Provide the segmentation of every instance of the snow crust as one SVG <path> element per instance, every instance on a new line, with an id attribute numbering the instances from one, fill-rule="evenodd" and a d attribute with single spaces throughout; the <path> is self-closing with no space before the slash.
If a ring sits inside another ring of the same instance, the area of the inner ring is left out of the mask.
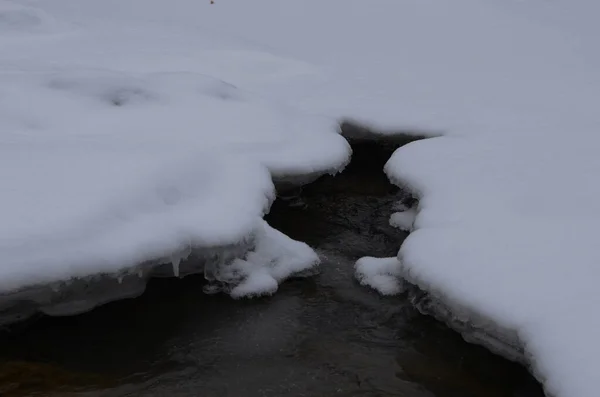
<path id="1" fill-rule="evenodd" d="M 109 271 L 189 245 L 228 244 L 263 229 L 261 217 L 274 195 L 270 176 L 334 171 L 347 161 L 348 145 L 333 131 L 335 120 L 349 117 L 385 131 L 414 131 L 440 137 L 412 143 L 398 150 L 385 168 L 392 181 L 409 187 L 420 201 L 411 234 L 398 253 L 404 277 L 454 304 L 492 318 L 505 328 L 517 331 L 535 371 L 550 395 L 560 397 L 595 397 L 600 347 L 597 341 L 600 261 L 595 239 L 600 212 L 599 155 L 600 54 L 597 48 L 599 3 L 592 0 L 549 1 L 441 0 L 307 0 L 299 1 L 259 0 L 198 1 L 122 0 L 0 0 L 0 256 L 0 289 L 13 288 L 24 283 L 49 281 L 102 269 Z M 266 270 L 255 281 L 262 291 L 272 291 L 278 277 Z"/>

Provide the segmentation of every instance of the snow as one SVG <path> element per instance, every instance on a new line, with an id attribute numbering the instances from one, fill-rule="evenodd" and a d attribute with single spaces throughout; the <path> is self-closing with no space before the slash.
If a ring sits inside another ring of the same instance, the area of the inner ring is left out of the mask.
<path id="1" fill-rule="evenodd" d="M 303 112 L 264 98 L 204 72 L 204 59 L 227 62 L 229 56 L 209 55 L 195 41 L 176 30 L 140 24 L 139 30 L 124 21 L 107 26 L 93 26 L 59 11 L 67 2 L 44 3 L 0 1 L 0 114 L 0 178 L 3 192 L 0 196 L 0 292 L 5 292 L 31 285 L 102 273 L 122 273 L 144 261 L 168 259 L 176 253 L 194 248 L 234 245 L 263 230 L 262 217 L 275 197 L 272 179 L 311 173 L 336 172 L 346 164 L 351 149 L 336 131 L 335 120 Z M 94 20 L 93 8 L 75 7 L 88 20 Z M 178 260 L 172 260 L 174 276 L 179 273 Z M 247 71 L 249 81 L 257 76 L 251 71 Z"/>
<path id="2" fill-rule="evenodd" d="M 399 229 L 403 231 L 411 231 L 417 214 L 416 208 L 412 208 L 404 211 L 398 212 L 393 213 L 390 217 L 390 225 Z"/>
<path id="3" fill-rule="evenodd" d="M 391 178 L 420 187 L 422 197 L 413 230 L 398 253 L 406 276 L 410 281 L 460 307 L 466 307 L 518 332 L 528 353 L 534 357 L 533 367 L 544 381 L 550 395 L 567 396 L 590 396 L 596 393 L 589 382 L 597 367 L 595 357 L 600 351 L 595 335 L 600 324 L 594 305 L 600 299 L 595 281 L 600 272 L 597 266 L 600 262 L 595 235 L 600 207 L 597 201 L 598 185 L 596 180 L 600 167 L 591 135 L 587 142 L 547 136 L 543 141 L 520 134 L 517 146 L 515 134 L 481 139 L 439 138 L 412 144 L 396 152 L 386 167 Z"/>
<path id="4" fill-rule="evenodd" d="M 385 258 L 363 257 L 358 260 L 355 265 L 355 276 L 361 285 L 368 286 L 374 289 L 383 295 L 397 295 L 403 291 L 401 275 L 401 265 L 397 258 Z"/>
<path id="5" fill-rule="evenodd" d="M 370 275 L 366 262 L 376 267 L 369 283 L 394 291 L 389 274 L 398 271 L 422 288 L 518 332 L 535 372 L 552 397 L 595 397 L 600 345 L 595 338 L 600 322 L 596 308 L 600 257 L 594 245 L 600 209 L 597 176 L 600 170 L 597 105 L 600 101 L 600 56 L 597 49 L 599 3 L 589 0 L 554 1 L 438 0 L 305 0 L 301 1 L 257 0 L 200 1 L 120 0 L 0 0 L 0 255 L 0 291 L 33 282 L 47 282 L 97 271 L 116 271 L 149 258 L 166 257 L 193 246 L 226 245 L 265 231 L 261 218 L 273 198 L 272 177 L 336 171 L 346 163 L 350 148 L 334 131 L 336 122 L 347 117 L 383 131 L 417 132 L 435 138 L 414 142 L 398 150 L 385 168 L 391 180 L 408 188 L 420 200 L 410 235 L 401 248 L 398 263 L 363 261 L 357 270 Z M 255 252 L 262 259 L 245 258 L 247 268 L 261 262 L 270 264 L 249 275 L 240 294 L 274 291 L 283 271 L 277 270 L 280 256 Z M 312 261 L 299 260 L 288 266 L 299 270 Z"/>
<path id="6" fill-rule="evenodd" d="M 221 269 L 218 279 L 236 286 L 231 291 L 231 296 L 235 298 L 250 296 L 270 295 L 276 291 L 280 282 L 294 275 L 309 271 L 321 263 L 318 255 L 306 244 L 292 239 L 263 222 L 263 227 L 256 238 L 257 242 L 255 248 L 243 259 L 236 259 L 228 266 Z M 240 278 L 242 282 L 235 280 Z"/>

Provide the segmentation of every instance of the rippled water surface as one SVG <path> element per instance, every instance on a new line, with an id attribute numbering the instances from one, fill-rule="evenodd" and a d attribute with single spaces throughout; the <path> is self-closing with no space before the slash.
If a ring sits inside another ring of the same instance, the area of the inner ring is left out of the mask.
<path id="1" fill-rule="evenodd" d="M 275 296 L 263 299 L 234 301 L 228 297 L 202 294 L 203 278 L 194 276 L 183 279 L 157 279 L 150 282 L 146 293 L 137 299 L 113 303 L 78 317 L 40 319 L 0 333 L 0 396 L 209 396 L 337 396 L 472 397 L 543 397 L 540 387 L 523 368 L 466 343 L 457 335 L 432 319 L 420 315 L 401 297 L 384 298 L 356 284 L 353 278 L 353 262 L 363 255 L 394 256 L 404 236 L 388 226 L 386 222 L 398 193 L 387 181 L 381 170 L 389 151 L 365 145 L 356 147 L 353 163 L 346 172 L 334 178 L 325 177 L 305 189 L 301 195 L 305 207 L 277 201 L 268 217 L 270 223 L 290 236 L 308 243 L 318 251 L 323 260 L 321 274 L 313 278 L 287 281 Z"/>

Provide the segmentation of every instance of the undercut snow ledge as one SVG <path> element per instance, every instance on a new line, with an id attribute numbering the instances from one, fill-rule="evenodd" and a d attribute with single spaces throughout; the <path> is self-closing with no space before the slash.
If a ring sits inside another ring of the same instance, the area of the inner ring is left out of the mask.
<path id="1" fill-rule="evenodd" d="M 515 330 L 506 328 L 489 318 L 480 314 L 469 308 L 453 303 L 449 298 L 429 293 L 417 286 L 418 281 L 409 279 L 410 273 L 400 265 L 400 274 L 405 278 L 405 290 L 411 303 L 422 314 L 431 316 L 444 323 L 449 327 L 460 333 L 465 341 L 483 346 L 492 352 L 510 360 L 529 367 L 530 359 L 526 356 L 523 343 Z"/>
<path id="2" fill-rule="evenodd" d="M 69 35 L 42 36 L 42 41 L 27 36 L 28 47 L 22 45 L 20 34 L 0 39 L 0 178 L 3 182 L 0 206 L 0 323 L 17 321 L 40 311 L 54 315 L 77 314 L 110 301 L 142 294 L 148 277 L 203 272 L 206 264 L 222 266 L 221 259 L 243 258 L 264 228 L 262 219 L 275 197 L 275 187 L 304 184 L 326 173 L 339 172 L 348 162 L 351 150 L 332 119 L 312 115 L 249 93 L 220 78 L 195 70 L 189 56 L 196 44 L 168 57 L 188 66 L 176 69 L 160 68 L 140 50 L 147 43 L 163 42 L 165 30 L 152 30 L 124 41 L 117 28 L 110 37 L 98 36 L 95 31 L 80 30 L 74 43 Z M 121 62 L 130 62 L 137 67 L 123 71 Z M 193 251 L 189 261 L 182 261 L 182 252 Z M 33 73 L 27 60 L 38 57 Z M 108 63 L 99 69 L 97 53 Z M 155 65 L 158 69 L 148 70 L 141 65 Z M 94 48 L 93 55 L 81 50 Z M 166 45 L 180 42 L 177 37 Z"/>
<path id="3" fill-rule="evenodd" d="M 52 315 L 75 315 L 111 301 L 141 295 L 150 276 L 179 276 L 204 272 L 211 277 L 214 269 L 244 257 L 254 246 L 269 238 L 262 219 L 275 197 L 275 186 L 294 186 L 308 182 L 323 174 L 340 172 L 348 162 L 352 150 L 330 120 L 299 113 L 248 95 L 220 80 L 193 73 L 126 73 L 88 69 L 72 69 L 69 65 L 64 73 L 24 73 L 17 77 L 0 69 L 0 117 L 0 139 L 0 179 L 4 181 L 0 204 L 0 325 L 18 321 L 40 312 Z M 313 256 L 284 273 L 274 257 L 263 266 L 277 267 L 276 282 L 316 264 Z M 215 280 L 229 285 L 227 291 L 244 281 Z M 246 292 L 259 295 L 267 290 Z"/>
<path id="4" fill-rule="evenodd" d="M 417 310 L 423 314 L 431 316 L 461 334 L 465 341 L 483 346 L 492 352 L 512 361 L 517 362 L 529 367 L 534 373 L 536 368 L 531 368 L 531 358 L 527 356 L 523 342 L 515 328 L 506 327 L 467 304 L 456 301 L 440 292 L 443 287 L 433 285 L 425 280 L 419 278 L 413 270 L 419 264 L 413 263 L 408 264 L 404 256 L 405 250 L 401 248 L 398 254 L 396 265 L 393 273 L 405 281 L 403 292 L 406 292 L 410 301 Z M 400 187 L 419 199 L 423 199 L 426 188 L 418 178 L 414 178 L 411 173 L 406 171 L 405 159 L 401 156 L 406 152 L 410 153 L 411 146 L 397 150 L 386 164 L 384 170 L 391 182 Z M 391 215 L 390 224 L 408 232 L 415 232 L 419 214 L 418 204 L 409 209 Z M 429 171 L 420 168 L 416 173 Z M 442 264 L 447 267 L 453 264 Z M 437 249 L 433 246 L 429 249 Z M 407 240 L 412 236 L 408 235 Z"/>
<path id="5" fill-rule="evenodd" d="M 410 297 L 421 311 L 433 315 L 461 333 L 467 341 L 478 343 L 507 358 L 525 363 L 543 385 L 548 396 L 596 397 L 600 350 L 597 338 L 600 320 L 597 309 L 600 293 L 597 282 L 600 271 L 600 253 L 597 248 L 597 226 L 599 213 L 597 176 L 600 172 L 600 159 L 597 155 L 597 133 L 578 132 L 577 136 L 566 139 L 560 134 L 537 135 L 517 134 L 433 138 L 409 144 L 397 150 L 385 166 L 386 173 L 393 182 L 401 186 L 408 186 L 419 200 L 418 211 L 411 233 L 403 243 L 398 254 L 402 277 L 425 293 L 409 288 Z M 566 212 L 564 191 L 573 202 Z"/>
<path id="6" fill-rule="evenodd" d="M 15 291 L 0 294 L 0 326 L 23 320 L 39 312 L 52 316 L 67 316 L 81 314 L 104 304 L 117 300 L 136 297 L 142 294 L 150 277 L 182 277 L 192 274 L 204 273 L 206 280 L 217 282 L 224 286 L 223 291 L 230 294 L 233 298 L 254 297 L 273 294 L 278 288 L 278 284 L 291 277 L 300 277 L 312 275 L 320 262 L 318 255 L 306 244 L 292 239 L 262 221 L 254 233 L 236 244 L 227 246 L 187 249 L 162 259 L 145 262 L 115 273 L 102 273 L 45 284 L 25 287 Z"/>

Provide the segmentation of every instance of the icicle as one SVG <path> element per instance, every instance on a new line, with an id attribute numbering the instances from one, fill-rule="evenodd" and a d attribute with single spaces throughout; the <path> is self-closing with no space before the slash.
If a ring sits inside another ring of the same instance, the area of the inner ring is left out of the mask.
<path id="1" fill-rule="evenodd" d="M 143 271 L 144 270 L 140 269 L 138 271 L 138 276 L 139 278 L 143 278 Z"/>
<path id="2" fill-rule="evenodd" d="M 187 259 L 191 254 L 192 252 L 192 248 L 191 244 L 192 243 L 188 244 L 184 250 L 183 249 L 180 255 L 180 258 L 183 260 Z"/>
<path id="3" fill-rule="evenodd" d="M 179 258 L 174 258 L 172 261 L 173 272 L 175 277 L 179 277 L 179 267 L 181 259 Z"/>
<path id="4" fill-rule="evenodd" d="M 118 276 L 117 279 L 118 283 L 121 284 L 122 284 L 123 280 L 123 276 Z"/>

